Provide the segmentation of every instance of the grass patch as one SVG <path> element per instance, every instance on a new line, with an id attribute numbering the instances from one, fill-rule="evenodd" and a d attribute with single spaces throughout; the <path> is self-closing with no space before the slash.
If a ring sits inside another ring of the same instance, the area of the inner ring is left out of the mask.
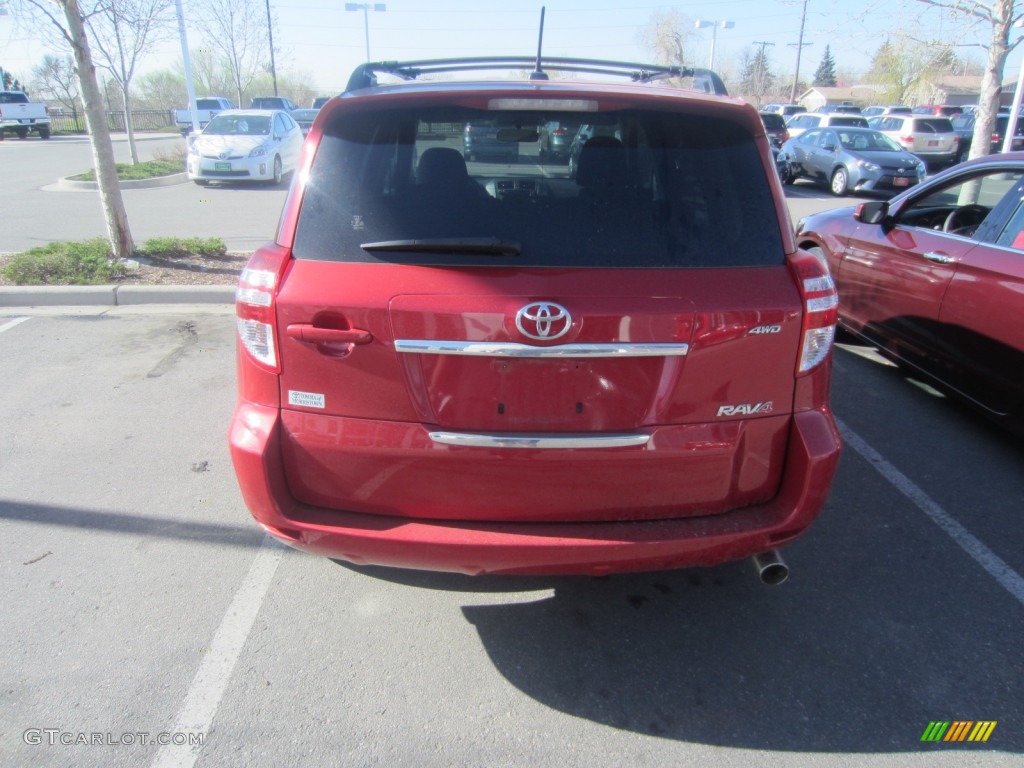
<path id="1" fill-rule="evenodd" d="M 121 163 L 116 164 L 118 178 L 123 181 L 148 179 L 183 172 L 185 168 L 184 159 L 180 162 L 164 160 L 153 160 L 137 164 Z M 94 168 L 84 173 L 69 177 L 72 181 L 96 181 L 96 174 Z"/>
<path id="2" fill-rule="evenodd" d="M 4 267 L 3 272 L 6 279 L 17 285 L 76 285 L 109 283 L 124 275 L 124 266 L 113 259 L 109 242 L 101 237 L 89 241 L 53 243 L 18 254 Z"/>
<path id="3" fill-rule="evenodd" d="M 109 284 L 122 279 L 127 271 L 124 263 L 113 258 L 109 242 L 102 237 L 85 241 L 52 243 L 17 254 L 2 269 L 3 278 L 16 285 L 68 285 Z M 190 256 L 219 257 L 226 256 L 226 244 L 219 238 L 163 238 L 148 239 L 141 247 L 137 247 L 135 255 L 157 259 L 186 259 Z"/>
<path id="4" fill-rule="evenodd" d="M 136 251 L 137 255 L 155 258 L 178 258 L 194 254 L 205 256 L 224 256 L 226 252 L 226 244 L 219 238 L 174 238 L 164 237 L 147 240 L 141 247 L 137 247 Z"/>

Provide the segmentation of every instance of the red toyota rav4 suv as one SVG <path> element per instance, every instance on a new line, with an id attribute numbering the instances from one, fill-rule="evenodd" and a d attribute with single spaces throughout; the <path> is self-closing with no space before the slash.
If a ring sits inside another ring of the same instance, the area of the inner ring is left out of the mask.
<path id="1" fill-rule="evenodd" d="M 296 548 L 352 562 L 470 573 L 594 574 L 686 567 L 760 555 L 766 581 L 786 577 L 775 548 L 805 531 L 825 503 L 841 446 L 828 401 L 837 296 L 825 263 L 797 249 L 762 123 L 755 108 L 729 97 L 713 72 L 552 58 L 544 68 L 625 73 L 640 83 L 549 81 L 539 67 L 529 80 L 416 81 L 433 71 L 527 66 L 532 60 L 513 58 L 363 65 L 342 94 L 323 107 L 309 135 L 275 240 L 253 254 L 237 291 L 239 399 L 229 434 L 233 458 L 245 502 L 264 529 Z M 599 127 L 581 150 L 574 174 L 535 158 L 539 127 L 554 121 Z M 514 162 L 463 158 L 465 125 L 494 124 L 496 141 L 518 144 Z M 659 87 L 647 81 L 664 76 L 688 76 L 711 93 Z M 391 86 L 376 83 L 383 72 L 399 76 Z"/>

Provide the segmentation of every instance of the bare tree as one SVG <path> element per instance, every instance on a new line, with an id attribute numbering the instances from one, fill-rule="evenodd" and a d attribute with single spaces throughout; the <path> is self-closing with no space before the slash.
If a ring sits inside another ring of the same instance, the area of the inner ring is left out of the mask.
<path id="1" fill-rule="evenodd" d="M 139 160 L 135 141 L 131 110 L 131 84 L 140 61 L 169 30 L 172 20 L 169 0 L 104 0 L 96 5 L 96 11 L 87 17 L 86 22 L 97 53 L 96 57 L 100 66 L 108 71 L 120 89 L 132 162 L 137 164 Z"/>
<path id="2" fill-rule="evenodd" d="M 71 111 L 76 130 L 81 130 L 79 119 L 79 109 L 81 102 L 80 91 L 73 61 L 69 55 L 63 57 L 45 54 L 42 63 L 33 69 L 34 87 L 36 93 L 49 100 L 57 102 Z"/>
<path id="3" fill-rule="evenodd" d="M 226 58 L 217 51 L 207 48 L 202 48 L 191 51 L 191 58 L 193 78 L 197 93 L 202 95 L 232 97 L 240 108 L 245 106 L 236 93 L 236 87 L 232 70 Z"/>
<path id="4" fill-rule="evenodd" d="M 978 115 L 975 125 L 970 155 L 973 158 L 989 154 L 990 138 L 994 131 L 998 109 L 1004 68 L 1007 56 L 1020 42 L 1021 38 L 1011 43 L 1009 39 L 1011 27 L 1022 17 L 1015 13 L 1015 0 L 921 0 L 917 1 L 936 8 L 967 24 L 987 25 L 991 31 L 988 44 L 982 46 L 987 52 L 987 59 L 982 78 Z"/>
<path id="5" fill-rule="evenodd" d="M 266 70 L 269 60 L 268 20 L 263 5 L 246 0 L 197 0 L 194 6 L 207 36 L 206 45 L 222 54 L 226 60 L 239 106 L 244 106 L 243 99 L 247 88 L 260 73 Z"/>
<path id="6" fill-rule="evenodd" d="M 637 34 L 642 45 L 652 51 L 658 64 L 674 66 L 684 66 L 691 65 L 695 57 L 692 51 L 692 43 L 696 36 L 694 19 L 674 8 L 670 10 L 659 10 L 653 13 L 647 24 Z"/>
<path id="7" fill-rule="evenodd" d="M 119 185 L 111 140 L 86 27 L 86 19 L 76 0 L 25 0 L 39 15 L 43 27 L 53 31 L 71 48 L 84 104 L 86 123 L 90 135 L 97 180 L 110 243 L 114 256 L 118 258 L 128 258 L 135 250 Z"/>

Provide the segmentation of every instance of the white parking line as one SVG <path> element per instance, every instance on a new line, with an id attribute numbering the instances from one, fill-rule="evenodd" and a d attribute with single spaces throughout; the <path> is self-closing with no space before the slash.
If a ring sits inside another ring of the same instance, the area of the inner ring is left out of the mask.
<path id="1" fill-rule="evenodd" d="M 212 641 L 209 653 L 204 656 L 171 732 L 175 734 L 208 734 L 219 704 L 285 549 L 284 545 L 266 536 L 245 579 L 235 595 Z M 155 768 L 190 768 L 195 762 L 203 745 L 183 743 L 162 746 L 151 765 Z"/>
<path id="2" fill-rule="evenodd" d="M 7 322 L 0 326 L 0 333 L 10 329 L 30 319 L 29 317 L 19 317 L 11 320 Z"/>
<path id="3" fill-rule="evenodd" d="M 845 444 L 852 448 L 866 460 L 884 477 L 920 509 L 948 535 L 1020 603 L 1024 606 L 1024 578 L 964 527 L 923 491 L 841 421 L 835 419 Z"/>

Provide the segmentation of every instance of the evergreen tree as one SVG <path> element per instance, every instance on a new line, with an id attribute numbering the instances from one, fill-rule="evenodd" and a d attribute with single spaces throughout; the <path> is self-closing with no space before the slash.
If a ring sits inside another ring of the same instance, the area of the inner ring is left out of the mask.
<path id="1" fill-rule="evenodd" d="M 744 52 L 742 63 L 743 69 L 741 76 L 741 93 L 750 101 L 758 105 L 762 103 L 774 84 L 775 76 L 771 71 L 770 64 L 764 45 L 761 45 L 751 57 L 749 51 Z"/>
<path id="2" fill-rule="evenodd" d="M 833 87 L 837 86 L 836 67 L 835 61 L 830 51 L 830 47 L 826 45 L 823 57 L 814 75 L 813 85 L 817 87 Z"/>

